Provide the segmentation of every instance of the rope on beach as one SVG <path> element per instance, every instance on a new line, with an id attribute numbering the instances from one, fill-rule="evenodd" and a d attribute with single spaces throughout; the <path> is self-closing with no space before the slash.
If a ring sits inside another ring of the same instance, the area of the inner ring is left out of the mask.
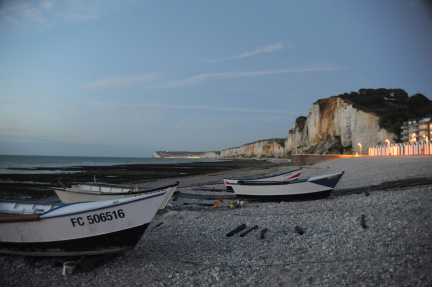
<path id="1" fill-rule="evenodd" d="M 332 263 L 353 261 L 377 259 L 377 256 L 373 255 L 373 256 L 360 257 L 348 258 L 332 259 L 326 260 L 301 261 L 292 261 L 281 263 L 257 264 L 227 264 L 209 263 L 205 263 L 186 260 L 179 260 L 180 262 L 193 265 L 207 267 L 231 268 L 246 267 L 273 267 L 294 265 L 315 264 L 319 264 Z M 389 258 L 405 256 L 412 256 L 421 255 L 432 254 L 432 251 L 427 251 L 423 252 L 415 252 L 395 254 L 385 255 L 379 258 Z"/>

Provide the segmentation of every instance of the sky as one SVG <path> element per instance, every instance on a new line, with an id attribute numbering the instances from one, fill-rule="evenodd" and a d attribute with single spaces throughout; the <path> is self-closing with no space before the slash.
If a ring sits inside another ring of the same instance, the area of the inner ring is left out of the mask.
<path id="1" fill-rule="evenodd" d="M 135 157 L 151 157 L 154 151 L 217 151 L 264 139 L 285 138 L 298 116 L 307 116 L 311 106 L 316 100 L 366 88 L 403 88 L 410 96 L 419 93 L 432 99 L 432 7 L 427 0 L 328 0 L 324 1 L 188 0 L 62 0 L 0 0 L 0 154 Z"/>

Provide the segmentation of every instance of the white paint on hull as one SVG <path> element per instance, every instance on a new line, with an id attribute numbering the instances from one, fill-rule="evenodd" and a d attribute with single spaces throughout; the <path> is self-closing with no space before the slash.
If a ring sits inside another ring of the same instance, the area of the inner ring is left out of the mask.
<path id="1" fill-rule="evenodd" d="M 90 202 L 71 204 L 51 210 L 47 212 L 40 214 L 38 221 L 18 222 L 6 222 L 0 224 L 0 241 L 4 242 L 27 243 L 37 242 L 38 243 L 77 239 L 107 234 L 143 225 L 151 222 L 158 209 L 165 197 L 165 190 L 161 192 L 138 197 L 95 202 Z M 106 218 L 111 216 L 111 220 L 101 221 L 103 216 Z M 99 222 L 91 222 L 97 220 L 99 217 Z"/>
<path id="2" fill-rule="evenodd" d="M 330 187 L 313 182 L 314 181 L 325 179 L 327 178 L 330 179 L 341 176 L 342 173 L 326 175 L 308 178 L 307 180 L 291 181 L 286 181 L 282 184 L 273 184 L 270 182 L 267 184 L 263 183 L 253 184 L 253 182 L 249 182 L 252 184 L 244 184 L 238 183 L 232 185 L 234 192 L 237 196 L 253 196 L 280 197 L 294 195 L 303 195 L 305 194 L 322 192 L 331 190 L 335 187 Z"/>
<path id="3" fill-rule="evenodd" d="M 239 196 L 243 195 L 254 196 L 280 196 L 295 195 L 311 193 L 326 191 L 332 189 L 328 187 L 316 184 L 309 182 L 303 182 L 294 184 L 292 186 L 288 185 L 262 185 L 258 186 L 248 185 L 242 185 L 238 184 L 233 186 L 235 194 Z"/>

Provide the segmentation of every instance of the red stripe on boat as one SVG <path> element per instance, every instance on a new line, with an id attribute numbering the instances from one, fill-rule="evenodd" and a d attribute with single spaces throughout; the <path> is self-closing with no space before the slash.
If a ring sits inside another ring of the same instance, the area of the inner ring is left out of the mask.
<path id="1" fill-rule="evenodd" d="M 300 175 L 300 173 L 297 174 L 289 178 L 288 179 L 288 180 L 294 178 L 301 176 Z"/>

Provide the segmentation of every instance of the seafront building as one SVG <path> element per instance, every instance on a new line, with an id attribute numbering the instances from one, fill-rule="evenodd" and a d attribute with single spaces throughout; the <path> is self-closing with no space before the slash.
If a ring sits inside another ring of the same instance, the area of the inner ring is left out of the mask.
<path id="1" fill-rule="evenodd" d="M 431 139 L 432 133 L 432 114 L 428 114 L 426 117 L 420 118 L 410 119 L 403 123 L 401 127 L 401 133 L 400 138 L 403 143 L 395 143 L 391 144 L 387 139 L 387 144 L 373 146 L 369 147 L 368 153 L 370 156 L 411 155 L 432 155 L 432 143 Z"/>
<path id="2" fill-rule="evenodd" d="M 426 141 L 431 139 L 432 131 L 432 114 L 428 114 L 426 117 L 422 118 L 409 119 L 408 121 L 404 122 L 400 129 L 402 129 L 401 136 L 401 140 L 404 142 L 411 142 Z"/>

